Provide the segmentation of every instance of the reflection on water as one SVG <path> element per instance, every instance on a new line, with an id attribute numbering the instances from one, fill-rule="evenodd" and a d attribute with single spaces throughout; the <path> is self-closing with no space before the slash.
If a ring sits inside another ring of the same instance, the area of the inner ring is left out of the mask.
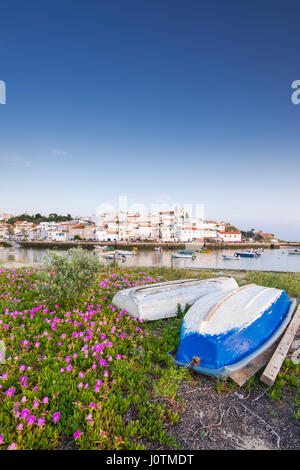
<path id="1" fill-rule="evenodd" d="M 173 264 L 174 268 L 186 268 L 191 267 L 221 269 L 234 269 L 257 270 L 291 272 L 300 272 L 300 256 L 293 255 L 289 255 L 287 249 L 266 249 L 260 258 L 242 258 L 238 260 L 224 260 L 222 257 L 223 253 L 230 256 L 234 254 L 234 250 L 226 249 L 228 250 L 215 250 L 208 254 L 203 254 L 197 253 L 194 261 L 191 259 L 174 259 Z M 0 265 L 11 266 L 42 264 L 47 250 L 37 249 L 0 248 Z M 162 253 L 150 251 L 137 251 L 135 255 L 131 256 L 127 256 L 125 262 L 121 260 L 117 260 L 118 264 L 125 266 L 171 266 L 171 251 L 163 251 Z M 111 264 L 114 260 L 106 260 L 97 249 L 94 252 L 104 264 Z M 62 250 L 54 250 L 58 253 L 62 253 Z"/>

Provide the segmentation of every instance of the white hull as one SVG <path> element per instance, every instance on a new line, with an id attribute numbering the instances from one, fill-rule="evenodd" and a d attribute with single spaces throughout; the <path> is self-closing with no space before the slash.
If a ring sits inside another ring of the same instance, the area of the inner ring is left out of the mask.
<path id="1" fill-rule="evenodd" d="M 191 259 L 195 256 L 194 255 L 186 254 L 172 253 L 172 257 L 174 258 L 178 258 Z"/>
<path id="2" fill-rule="evenodd" d="M 216 292 L 198 300 L 189 310 L 184 318 L 185 329 L 186 333 L 194 332 L 213 335 L 224 334 L 228 331 L 238 328 L 243 328 L 254 321 L 271 305 L 275 302 L 282 292 L 281 290 L 273 288 L 269 288 L 252 284 L 226 292 Z"/>
<path id="3" fill-rule="evenodd" d="M 165 282 L 138 286 L 120 291 L 116 293 L 113 299 L 113 304 L 119 308 L 128 312 L 131 316 L 146 320 L 154 320 L 176 316 L 178 305 L 179 304 L 183 310 L 187 304 L 191 305 L 200 298 L 208 294 L 219 291 L 235 290 L 238 286 L 236 282 L 233 278 L 218 278 L 202 280 L 193 279 Z"/>

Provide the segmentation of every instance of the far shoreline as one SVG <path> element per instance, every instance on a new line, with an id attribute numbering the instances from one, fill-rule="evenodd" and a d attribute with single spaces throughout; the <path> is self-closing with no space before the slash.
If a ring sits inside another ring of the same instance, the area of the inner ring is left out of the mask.
<path id="1" fill-rule="evenodd" d="M 96 247 L 109 246 L 116 249 L 131 248 L 131 249 L 136 248 L 142 250 L 152 250 L 156 247 L 160 247 L 165 250 L 184 249 L 193 249 L 196 251 L 202 247 L 213 250 L 217 250 L 230 248 L 232 249 L 253 248 L 279 249 L 285 246 L 287 247 L 300 246 L 300 242 L 280 242 L 276 243 L 256 242 L 224 243 L 205 242 L 204 244 L 196 242 L 188 242 L 184 243 L 172 242 L 161 242 L 119 241 L 121 242 L 113 241 L 100 242 L 94 241 L 73 241 L 63 242 L 41 241 L 21 241 L 16 243 L 20 245 L 24 248 L 39 249 L 69 249 L 78 246 L 83 248 L 92 250 Z M 4 247 L 13 247 L 16 242 L 4 241 Z M 195 248 L 191 248 L 192 244 Z"/>

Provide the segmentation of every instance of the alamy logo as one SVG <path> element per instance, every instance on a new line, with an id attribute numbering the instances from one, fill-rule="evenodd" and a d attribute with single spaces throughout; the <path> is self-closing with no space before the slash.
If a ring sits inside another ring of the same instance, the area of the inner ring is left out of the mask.
<path id="1" fill-rule="evenodd" d="M 6 85 L 4 81 L 0 80 L 0 104 L 6 104 Z"/>
<path id="2" fill-rule="evenodd" d="M 292 103 L 296 105 L 300 104 L 300 80 L 296 80 L 294 81 L 293 82 L 291 88 L 296 90 L 292 93 L 291 99 Z"/>

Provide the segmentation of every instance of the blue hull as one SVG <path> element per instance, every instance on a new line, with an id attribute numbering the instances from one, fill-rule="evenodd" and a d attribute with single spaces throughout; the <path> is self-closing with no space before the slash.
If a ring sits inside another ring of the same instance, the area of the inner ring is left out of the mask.
<path id="1" fill-rule="evenodd" d="M 201 358 L 201 367 L 208 369 L 218 370 L 242 360 L 246 357 L 250 355 L 269 339 L 280 326 L 290 309 L 291 301 L 284 290 L 278 300 L 262 313 L 260 317 L 248 326 L 243 328 L 232 329 L 223 334 L 213 335 L 205 334 L 201 334 L 194 332 L 186 334 L 184 324 L 182 326 L 180 343 L 177 354 L 176 360 L 181 363 L 186 364 L 195 357 Z"/>
<path id="2" fill-rule="evenodd" d="M 249 258 L 254 258 L 256 255 L 253 253 L 241 253 L 237 252 L 236 255 L 240 257 Z"/>
<path id="3" fill-rule="evenodd" d="M 180 254 L 184 254 L 193 255 L 196 253 L 194 251 L 184 250 L 178 250 L 179 255 Z"/>
<path id="4" fill-rule="evenodd" d="M 279 339 L 282 334 L 289 323 L 291 319 L 297 303 L 296 299 L 293 299 L 286 315 L 282 322 L 269 338 L 258 348 L 245 356 L 240 360 L 234 363 L 218 368 L 213 368 L 205 367 L 201 365 L 202 360 L 199 365 L 192 366 L 194 365 L 190 364 L 187 366 L 186 362 L 180 361 L 176 356 L 176 360 L 172 353 L 168 353 L 174 364 L 183 367 L 193 368 L 193 371 L 199 373 L 218 377 L 225 378 L 229 376 L 233 373 L 245 367 L 252 361 L 266 350 Z"/>

